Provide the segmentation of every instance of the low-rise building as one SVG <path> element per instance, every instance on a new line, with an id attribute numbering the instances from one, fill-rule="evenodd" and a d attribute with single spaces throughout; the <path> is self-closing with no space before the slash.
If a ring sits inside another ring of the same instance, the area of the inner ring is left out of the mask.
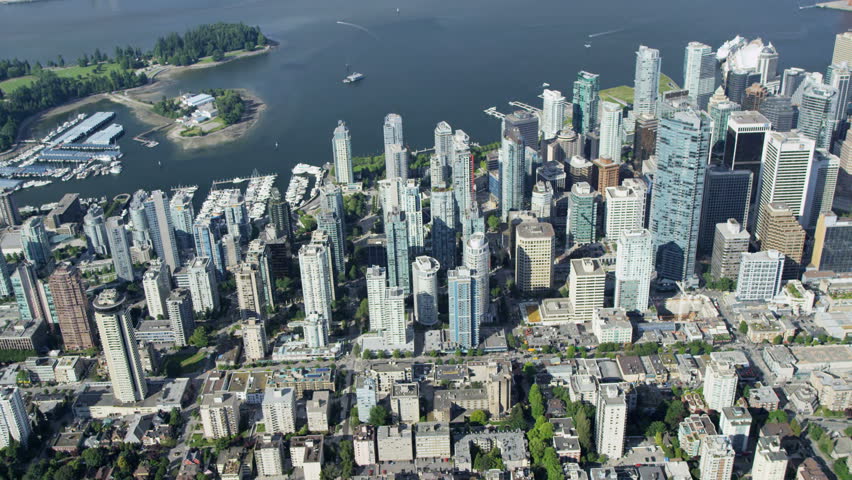
<path id="1" fill-rule="evenodd" d="M 489 402 L 487 393 L 484 388 L 440 390 L 434 393 L 433 412 L 435 420 L 441 422 L 452 422 L 461 414 L 478 410 L 488 411 Z"/>
<path id="2" fill-rule="evenodd" d="M 572 418 L 551 418 L 549 421 L 553 427 L 553 442 L 557 455 L 562 459 L 579 463 L 581 455 L 581 448 L 579 442 L 579 435 L 575 428 L 574 423 Z"/>
<path id="3" fill-rule="evenodd" d="M 357 427 L 353 435 L 353 446 L 355 463 L 360 466 L 372 465 L 377 463 L 376 440 L 376 435 L 375 426 L 364 424 Z"/>
<path id="4" fill-rule="evenodd" d="M 421 422 L 413 426 L 414 434 L 416 458 L 422 459 L 427 458 L 443 458 L 448 459 L 452 456 L 451 451 L 451 441 L 449 425 L 445 423 L 437 422 Z"/>
<path id="5" fill-rule="evenodd" d="M 796 412 L 807 415 L 813 414 L 819 405 L 818 394 L 814 388 L 807 384 L 793 385 L 785 388 L 790 405 L 792 405 Z"/>
<path id="6" fill-rule="evenodd" d="M 774 389 L 768 386 L 754 387 L 750 391 L 748 401 L 749 408 L 759 409 L 763 409 L 769 412 L 777 410 L 780 408 L 780 399 Z"/>
<path id="7" fill-rule="evenodd" d="M 625 310 L 618 308 L 598 308 L 593 311 L 592 324 L 593 332 L 600 343 L 617 343 L 621 344 L 631 342 L 633 335 L 633 327 Z"/>
<path id="8" fill-rule="evenodd" d="M 82 357 L 74 355 L 76 356 L 67 356 L 59 357 L 54 372 L 55 379 L 57 383 L 75 383 L 81 381 L 86 370 L 86 361 L 84 361 Z"/>
<path id="9" fill-rule="evenodd" d="M 772 343 L 775 338 L 779 336 L 786 341 L 790 339 L 796 334 L 796 327 L 787 319 L 782 317 L 778 319 L 771 313 L 767 311 L 749 311 L 741 312 L 737 317 L 737 325 L 745 322 L 748 327 L 747 338 L 753 343 Z"/>
<path id="10" fill-rule="evenodd" d="M 377 430 L 377 457 L 380 462 L 397 461 L 412 461 L 414 458 L 414 446 L 412 429 L 409 425 L 401 424 L 403 425 L 385 426 L 380 426 Z"/>
<path id="11" fill-rule="evenodd" d="M 511 432 L 491 432 L 473 433 L 465 435 L 455 443 L 454 456 L 456 468 L 460 470 L 472 471 L 474 460 L 471 447 L 475 445 L 481 451 L 488 452 L 495 448 L 499 449 L 506 470 L 510 471 L 529 467 L 529 457 L 525 438 L 523 432 L 519 431 Z"/>
<path id="12" fill-rule="evenodd" d="M 816 390 L 819 398 L 820 405 L 830 410 L 839 411 L 843 411 L 852 406 L 852 384 L 847 380 L 838 376 L 833 375 L 827 372 L 817 371 L 812 371 L 810 378 L 810 382 Z"/>
<path id="13" fill-rule="evenodd" d="M 390 400 L 392 413 L 399 422 L 406 423 L 414 423 L 418 422 L 420 418 L 419 397 L 420 396 L 419 385 L 417 382 L 395 383 L 392 389 Z"/>
<path id="14" fill-rule="evenodd" d="M 829 478 L 817 461 L 813 458 L 806 458 L 798 467 L 796 475 L 796 480 L 829 480 Z"/>

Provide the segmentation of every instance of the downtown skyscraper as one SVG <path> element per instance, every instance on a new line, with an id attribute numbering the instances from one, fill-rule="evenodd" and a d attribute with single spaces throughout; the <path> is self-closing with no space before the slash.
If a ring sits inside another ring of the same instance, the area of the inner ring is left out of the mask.
<path id="1" fill-rule="evenodd" d="M 479 342 L 479 326 L 475 316 L 474 297 L 475 281 L 472 277 L 472 271 L 465 266 L 461 266 L 456 269 L 448 271 L 448 282 L 450 337 L 452 343 L 463 349 L 477 348 Z"/>
<path id="2" fill-rule="evenodd" d="M 95 318 L 99 332 L 102 346 L 106 360 L 115 399 L 120 403 L 132 403 L 144 400 L 147 393 L 147 386 L 133 326 L 125 304 L 125 297 L 114 289 L 107 289 L 97 296 L 93 303 L 95 312 Z"/>
<path id="3" fill-rule="evenodd" d="M 623 133 L 622 106 L 618 104 L 610 102 L 603 102 L 601 111 L 600 143 L 598 156 L 601 158 L 608 158 L 620 164 Z"/>
<path id="4" fill-rule="evenodd" d="M 159 189 L 151 192 L 143 204 L 148 226 L 149 235 L 156 254 L 169 268 L 171 272 L 175 272 L 181 264 L 170 213 L 169 197 Z"/>
<path id="5" fill-rule="evenodd" d="M 706 170 L 709 154 L 712 121 L 707 114 L 691 108 L 675 112 L 661 120 L 657 148 L 657 171 L 652 193 L 650 229 L 653 236 L 657 271 L 661 278 L 677 281 L 686 281 L 694 276 L 698 236 Z"/>
<path id="6" fill-rule="evenodd" d="M 502 136 L 499 158 L 501 194 L 500 202 L 501 210 L 501 217 L 504 222 L 508 219 L 509 211 L 523 210 L 524 198 L 525 172 L 525 144 L 520 132 L 517 128 L 505 129 Z"/>
<path id="7" fill-rule="evenodd" d="M 445 184 L 433 185 L 431 197 L 431 212 L 432 216 L 431 227 L 431 236 L 432 256 L 438 261 L 441 268 L 447 270 L 454 268 L 457 263 L 456 257 L 457 253 L 456 244 L 456 216 L 454 202 L 453 189 Z"/>
<path id="8" fill-rule="evenodd" d="M 306 316 L 316 312 L 330 322 L 332 314 L 331 304 L 335 297 L 332 270 L 331 256 L 327 246 L 319 243 L 312 243 L 302 246 L 299 252 L 299 261 L 305 310 Z"/>
<path id="9" fill-rule="evenodd" d="M 405 213 L 394 207 L 385 217 L 385 230 L 387 239 L 388 279 L 389 286 L 402 288 L 407 295 L 411 290 L 411 276 L 410 272 L 411 262 L 409 255 L 408 234 L 408 222 Z"/>
<path id="10" fill-rule="evenodd" d="M 106 220 L 106 229 L 107 239 L 117 277 L 121 280 L 130 282 L 134 281 L 133 263 L 128 243 L 128 236 L 122 218 L 114 215 Z"/>
<path id="11" fill-rule="evenodd" d="M 557 90 L 544 89 L 542 97 L 543 101 L 542 120 L 540 125 L 541 135 L 544 140 L 549 140 L 555 138 L 562 129 L 566 114 L 567 103 L 565 97 Z M 529 145 L 533 148 L 537 148 L 537 145 Z"/>
<path id="12" fill-rule="evenodd" d="M 651 48 L 641 45 L 636 53 L 636 58 L 634 84 L 634 111 L 637 116 L 643 113 L 654 115 L 657 113 L 657 102 L 659 94 L 659 84 L 661 69 L 661 59 L 659 50 Z"/>
<path id="13" fill-rule="evenodd" d="M 690 42 L 685 49 L 684 64 L 684 75 L 683 88 L 689 91 L 689 100 L 702 110 L 706 110 L 709 100 L 713 93 L 715 80 L 716 60 L 711 47 L 699 42 Z"/>
<path id="14" fill-rule="evenodd" d="M 474 317 L 476 322 L 480 324 L 488 321 L 489 317 L 490 295 L 489 287 L 490 269 L 490 249 L 486 238 L 483 233 L 474 233 L 465 242 L 463 253 L 463 264 L 471 270 L 471 276 L 473 280 L 473 293 Z"/>
<path id="15" fill-rule="evenodd" d="M 453 129 L 446 121 L 441 121 L 437 125 L 434 131 L 434 154 L 430 162 L 430 184 L 434 186 L 439 184 L 448 182 L 450 179 L 450 170 L 454 153 Z"/>
<path id="16" fill-rule="evenodd" d="M 394 113 L 390 113 L 384 118 L 383 128 L 385 163 L 386 167 L 385 178 L 390 179 L 399 178 L 405 181 L 408 177 L 408 152 L 404 145 L 402 116 Z"/>
<path id="17" fill-rule="evenodd" d="M 643 311 L 648 307 L 651 277 L 653 272 L 653 261 L 654 253 L 651 233 L 645 229 L 622 230 L 617 240 L 616 280 L 614 306 L 629 311 Z"/>
<path id="18" fill-rule="evenodd" d="M 335 174 L 338 183 L 347 184 L 354 182 L 354 176 L 352 164 L 352 153 L 350 133 L 345 123 L 341 119 L 334 131 L 332 140 Z"/>
<path id="19" fill-rule="evenodd" d="M 50 291 L 52 295 L 57 316 L 60 330 L 66 351 L 84 350 L 95 346 L 94 336 L 89 305 L 79 270 L 71 264 L 62 264 L 52 273 L 49 279 Z"/>
<path id="20" fill-rule="evenodd" d="M 755 234 L 760 237 L 765 228 L 766 217 L 765 208 L 771 203 L 783 203 L 797 217 L 805 214 L 807 195 L 815 152 L 815 140 L 797 131 L 791 132 L 771 132 L 767 134 L 762 163 L 760 189 L 758 193 L 756 227 Z"/>
<path id="21" fill-rule="evenodd" d="M 573 85 L 573 115 L 572 120 L 574 129 L 580 134 L 585 135 L 594 130 L 598 123 L 598 115 L 600 99 L 600 90 L 599 75 L 584 71 L 579 71 Z"/>

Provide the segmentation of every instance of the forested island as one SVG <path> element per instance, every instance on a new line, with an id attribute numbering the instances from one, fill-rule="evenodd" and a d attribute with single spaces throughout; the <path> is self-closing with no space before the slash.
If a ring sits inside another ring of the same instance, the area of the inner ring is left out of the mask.
<path id="1" fill-rule="evenodd" d="M 242 24 L 217 23 L 197 27 L 182 34 L 173 33 L 158 39 L 153 50 L 146 52 L 134 47 L 116 47 L 112 58 L 98 49 L 93 54 L 80 56 L 73 66 L 67 66 L 65 59 L 60 56 L 44 65 L 18 59 L 0 60 L 0 152 L 9 149 L 15 142 L 17 132 L 25 118 L 73 100 L 96 94 L 137 87 L 148 83 L 148 77 L 141 69 L 154 65 L 174 65 L 183 66 L 220 61 L 237 51 L 250 51 L 267 45 L 268 41 L 258 27 L 253 27 Z M 242 117 L 241 103 L 231 96 L 222 99 L 225 122 Z"/>

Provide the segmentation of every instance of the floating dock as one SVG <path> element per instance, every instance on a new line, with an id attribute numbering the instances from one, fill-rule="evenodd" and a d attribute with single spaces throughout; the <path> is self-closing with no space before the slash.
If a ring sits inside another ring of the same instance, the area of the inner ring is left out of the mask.
<path id="1" fill-rule="evenodd" d="M 53 146 L 65 143 L 74 143 L 96 131 L 115 118 L 115 112 L 97 112 L 76 125 L 50 143 Z"/>

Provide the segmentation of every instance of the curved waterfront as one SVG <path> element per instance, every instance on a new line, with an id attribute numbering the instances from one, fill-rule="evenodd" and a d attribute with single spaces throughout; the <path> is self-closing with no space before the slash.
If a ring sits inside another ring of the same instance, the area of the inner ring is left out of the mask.
<path id="1" fill-rule="evenodd" d="M 473 140 L 485 143 L 497 138 L 499 123 L 481 112 L 490 105 L 507 112 L 509 99 L 538 104 L 541 84 L 547 82 L 570 97 L 570 85 L 578 69 L 600 73 L 604 88 L 632 82 L 634 51 L 640 42 L 662 50 L 664 71 L 680 82 L 684 45 L 693 39 L 716 46 L 738 34 L 772 41 L 780 53 L 782 67 L 797 66 L 822 72 L 830 59 L 834 34 L 852 27 L 852 14 L 822 9 L 799 10 L 793 0 L 695 0 L 687 7 L 679 0 L 585 2 L 562 0 L 543 0 L 525 4 L 503 0 L 368 1 L 188 0 L 179 3 L 156 0 L 150 2 L 66 0 L 0 6 L 0 56 L 46 61 L 61 53 L 69 62 L 97 48 L 110 52 L 116 44 L 148 48 L 157 36 L 213 21 L 239 21 L 259 25 L 268 37 L 281 42 L 281 47 L 266 55 L 243 59 L 214 68 L 185 72 L 165 88 L 167 94 L 206 88 L 247 88 L 269 105 L 256 126 L 244 138 L 214 148 L 186 151 L 166 140 L 151 150 L 130 139 L 147 128 L 122 105 L 103 103 L 86 105 L 80 111 L 115 110 L 128 133 L 120 143 L 125 154 L 123 174 L 61 183 L 21 192 L 20 202 L 36 204 L 58 200 L 63 192 L 76 191 L 87 197 L 183 184 L 198 184 L 204 192 L 213 179 L 249 174 L 253 170 L 281 173 L 280 183 L 286 185 L 291 167 L 300 162 L 319 164 L 331 160 L 330 137 L 338 119 L 347 120 L 357 156 L 380 151 L 382 118 L 392 110 L 404 117 L 406 141 L 415 148 L 431 145 L 434 126 L 441 119 L 469 133 Z M 346 63 L 368 76 L 355 85 L 342 85 Z M 592 48 L 582 48 L 589 35 L 607 32 L 592 39 Z M 336 23 L 340 21 L 365 27 L 369 32 Z"/>

